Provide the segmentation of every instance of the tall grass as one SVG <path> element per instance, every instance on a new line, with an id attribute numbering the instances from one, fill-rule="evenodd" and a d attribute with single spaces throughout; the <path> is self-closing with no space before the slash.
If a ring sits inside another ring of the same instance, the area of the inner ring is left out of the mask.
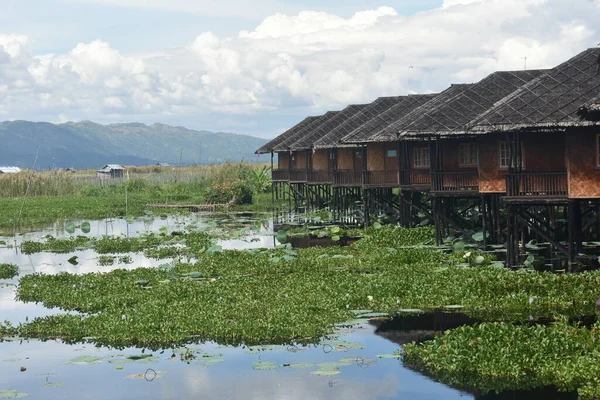
<path id="1" fill-rule="evenodd" d="M 256 175 L 255 170 L 261 171 L 266 166 L 246 163 L 226 163 L 226 164 L 177 168 L 153 166 L 143 167 L 128 167 L 124 178 L 103 180 L 97 177 L 94 170 L 83 170 L 76 173 L 58 170 L 48 171 L 25 171 L 15 174 L 6 174 L 0 175 L 0 198 L 8 198 L 23 197 L 27 191 L 27 197 L 79 195 L 88 195 L 97 196 L 113 192 L 122 192 L 126 190 L 133 192 L 153 193 L 158 197 L 171 197 L 175 199 L 187 196 L 196 198 L 213 185 L 235 180 L 253 180 Z"/>

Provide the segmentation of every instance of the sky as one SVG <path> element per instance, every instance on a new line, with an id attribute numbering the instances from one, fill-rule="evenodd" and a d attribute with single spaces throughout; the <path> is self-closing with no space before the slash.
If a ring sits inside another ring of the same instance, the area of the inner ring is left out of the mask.
<path id="1" fill-rule="evenodd" d="M 126 122 L 163 123 L 197 129 L 242 133 L 271 139 L 308 116 L 343 109 L 346 105 L 368 103 L 380 96 L 440 92 L 453 83 L 472 83 L 497 70 L 515 70 L 553 67 L 600 41 L 595 22 L 600 19 L 600 0 L 254 0 L 33 0 L 0 0 L 0 120 L 24 120 L 55 122 L 90 120 L 101 123 Z"/>

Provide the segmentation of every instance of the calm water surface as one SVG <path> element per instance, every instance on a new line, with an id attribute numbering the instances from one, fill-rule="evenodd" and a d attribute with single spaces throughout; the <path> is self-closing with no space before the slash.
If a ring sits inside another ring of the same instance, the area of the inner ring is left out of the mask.
<path id="1" fill-rule="evenodd" d="M 215 343 L 205 343 L 189 346 L 189 352 L 194 357 L 186 362 L 181 360 L 182 349 L 161 352 L 145 352 L 153 357 L 135 361 L 125 357 L 140 355 L 142 350 L 133 348 L 118 350 L 86 344 L 69 345 L 58 341 L 19 340 L 0 343 L 0 399 L 4 390 L 13 390 L 34 399 L 332 399 L 440 399 L 473 398 L 473 396 L 447 387 L 404 367 L 399 360 L 376 357 L 395 352 L 404 338 L 411 337 L 410 332 L 397 333 L 385 327 L 390 325 L 372 321 L 349 329 L 345 328 L 338 333 L 338 345 L 323 344 L 306 348 L 283 347 L 265 350 L 225 347 Z M 272 247 L 278 244 L 273 235 L 272 220 L 244 215 L 188 215 L 162 219 L 143 218 L 129 224 L 123 219 L 91 221 L 91 231 L 87 236 L 100 237 L 104 235 L 132 237 L 144 233 L 157 232 L 164 226 L 170 231 L 182 230 L 191 224 L 202 228 L 216 220 L 218 227 L 235 232 L 235 238 L 218 242 L 225 249 Z M 116 268 L 150 268 L 169 261 L 148 259 L 141 254 L 130 254 L 133 262 L 127 265 L 117 261 L 111 266 L 98 266 L 98 254 L 88 249 L 68 254 L 45 253 L 30 255 L 21 254 L 17 246 L 24 240 L 39 240 L 48 234 L 58 238 L 72 236 L 64 231 L 63 224 L 57 223 L 34 232 L 1 239 L 15 248 L 0 247 L 0 263 L 14 263 L 19 265 L 21 275 L 31 273 L 55 274 L 64 271 L 74 273 L 107 272 Z M 0 281 L 0 319 L 18 323 L 35 317 L 55 314 L 62 311 L 33 304 L 26 304 L 13 300 L 17 279 Z M 343 358 L 347 365 L 340 367 L 340 375 L 322 376 L 311 373 L 319 370 L 318 363 L 337 362 Z M 254 362 L 273 362 L 276 369 L 256 370 Z M 91 355 L 93 363 L 69 363 Z M 80 258 L 76 267 L 66 261 L 75 254 Z M 287 364 L 308 364 L 301 368 L 292 368 Z M 418 335 L 433 333 L 418 331 Z"/>

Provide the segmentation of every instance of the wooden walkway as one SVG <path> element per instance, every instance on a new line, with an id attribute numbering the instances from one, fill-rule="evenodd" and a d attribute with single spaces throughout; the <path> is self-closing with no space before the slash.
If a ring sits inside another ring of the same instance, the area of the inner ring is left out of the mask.
<path id="1" fill-rule="evenodd" d="M 220 209 L 229 208 L 231 205 L 228 203 L 221 204 L 211 204 L 189 205 L 185 204 L 179 205 L 157 204 L 149 204 L 146 206 L 150 209 L 181 209 L 188 210 L 192 212 L 209 211 L 214 211 Z"/>

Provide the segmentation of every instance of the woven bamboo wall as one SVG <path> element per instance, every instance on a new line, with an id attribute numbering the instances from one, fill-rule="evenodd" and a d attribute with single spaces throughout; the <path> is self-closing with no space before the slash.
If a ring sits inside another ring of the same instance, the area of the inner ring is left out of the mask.
<path id="1" fill-rule="evenodd" d="M 385 166 L 384 155 L 384 143 L 369 143 L 367 147 L 367 169 L 370 171 L 383 171 Z"/>
<path id="2" fill-rule="evenodd" d="M 566 142 L 567 150 L 567 154 L 569 194 L 569 198 L 600 198 L 600 170 L 597 166 L 596 156 L 597 149 L 596 136 L 596 132 L 579 130 L 568 132 Z"/>
<path id="3" fill-rule="evenodd" d="M 298 169 L 306 169 L 307 167 L 307 152 L 303 150 L 299 151 L 294 152 L 295 156 L 295 163 L 293 163 L 293 168 Z"/>
<path id="4" fill-rule="evenodd" d="M 479 137 L 476 142 L 478 147 L 479 155 L 479 178 L 480 192 L 485 193 L 506 193 L 506 171 L 499 168 L 499 142 L 507 137 L 503 134 L 493 134 Z"/>
<path id="5" fill-rule="evenodd" d="M 289 167 L 289 152 L 279 152 L 278 154 L 277 152 L 278 158 L 278 169 L 288 169 Z"/>
<path id="6" fill-rule="evenodd" d="M 315 151 L 312 156 L 313 160 L 313 170 L 328 170 L 329 163 L 328 159 L 329 155 L 329 153 L 327 149 L 319 149 Z"/>
<path id="7" fill-rule="evenodd" d="M 357 150 L 356 148 L 342 148 L 338 150 L 337 167 L 340 170 L 350 170 L 354 169 L 353 152 Z"/>

